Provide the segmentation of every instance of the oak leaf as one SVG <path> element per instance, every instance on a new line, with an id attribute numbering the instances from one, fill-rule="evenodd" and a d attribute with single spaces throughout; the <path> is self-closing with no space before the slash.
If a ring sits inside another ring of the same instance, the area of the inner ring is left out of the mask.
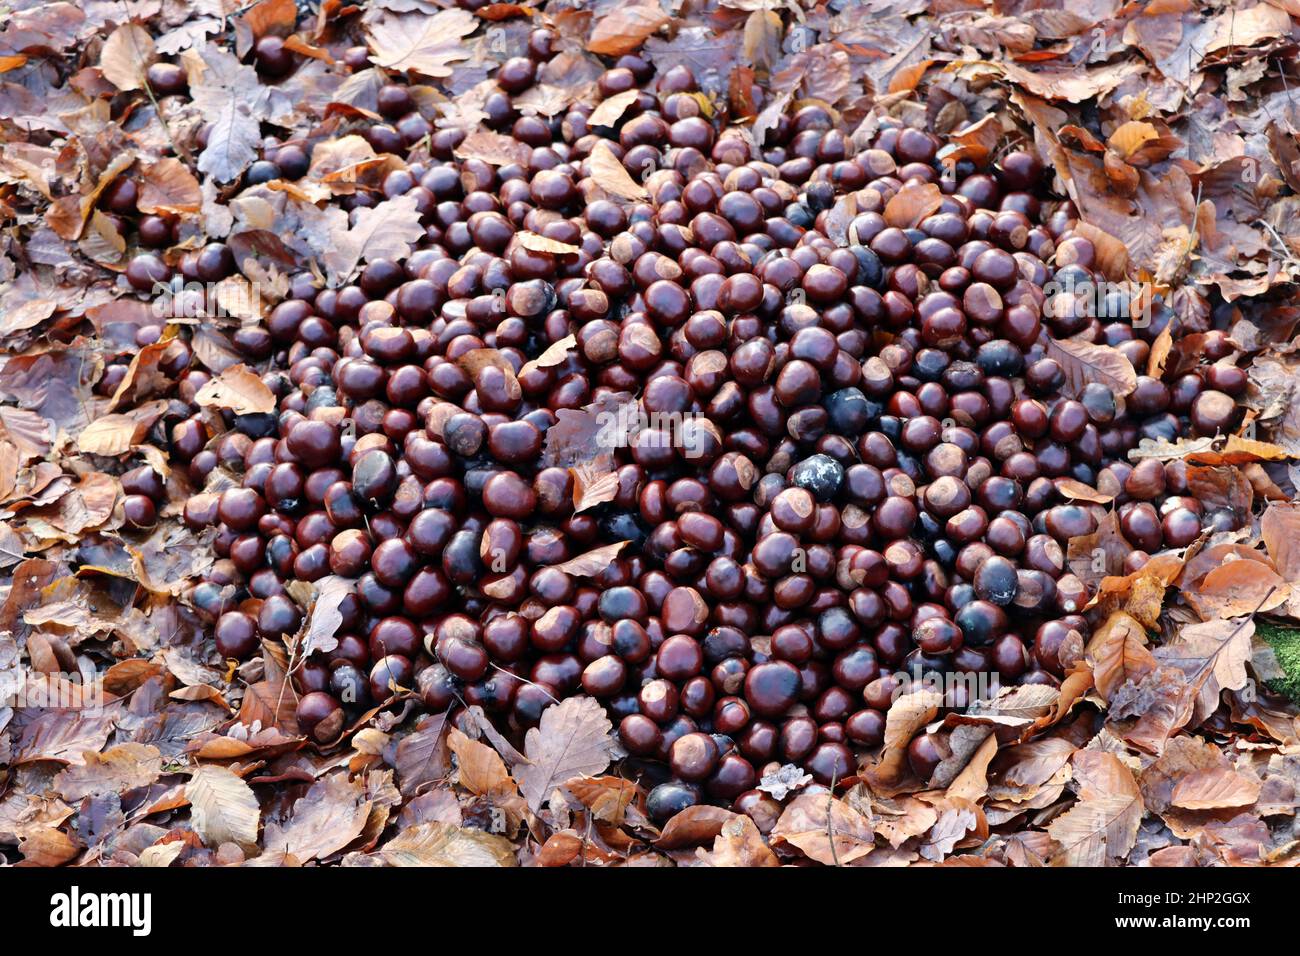
<path id="1" fill-rule="evenodd" d="M 409 193 L 357 211 L 355 224 L 343 232 L 334 234 L 332 247 L 326 251 L 323 257 L 325 265 L 340 283 L 351 277 L 362 262 L 383 259 L 402 261 L 409 255 L 415 242 L 424 236 L 425 232 L 417 206 L 419 200 Z"/>
<path id="2" fill-rule="evenodd" d="M 373 53 L 371 61 L 384 68 L 401 71 L 411 70 L 429 77 L 448 77 L 453 73 L 450 63 L 471 58 L 471 50 L 462 40 L 476 29 L 478 21 L 470 12 L 457 8 L 449 8 L 430 16 L 418 14 L 399 16 L 385 15 L 368 26 Z"/>
<path id="3" fill-rule="evenodd" d="M 525 737 L 525 754 L 528 762 L 515 767 L 514 775 L 529 806 L 534 812 L 538 811 L 556 787 L 577 776 L 598 774 L 607 767 L 611 758 L 613 742 L 610 736 L 612 726 L 602 706 L 590 697 L 572 697 L 545 710 L 538 726 L 530 729 Z"/>

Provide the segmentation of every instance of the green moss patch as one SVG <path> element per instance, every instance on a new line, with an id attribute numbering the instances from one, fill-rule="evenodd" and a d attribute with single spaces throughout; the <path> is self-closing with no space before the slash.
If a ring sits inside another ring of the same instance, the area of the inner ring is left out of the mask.
<path id="1" fill-rule="evenodd" d="M 1270 679 L 1265 682 L 1273 692 L 1285 695 L 1294 702 L 1300 703 L 1300 628 L 1286 626 L 1267 621 L 1256 619 L 1256 635 L 1264 641 L 1273 649 L 1278 664 L 1284 675 Z"/>

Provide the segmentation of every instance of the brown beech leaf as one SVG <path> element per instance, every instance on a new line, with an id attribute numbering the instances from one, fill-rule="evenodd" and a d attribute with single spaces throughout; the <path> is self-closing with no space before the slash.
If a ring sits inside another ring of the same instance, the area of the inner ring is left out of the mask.
<path id="1" fill-rule="evenodd" d="M 229 367 L 202 387 L 194 399 L 199 406 L 226 409 L 238 414 L 263 414 L 275 411 L 277 405 L 275 396 L 256 372 L 242 364 Z"/>
<path id="2" fill-rule="evenodd" d="M 655 845 L 661 849 L 670 850 L 706 843 L 716 838 L 726 824 L 738 815 L 722 807 L 706 805 L 697 805 L 686 808 L 670 818 L 655 841 Z"/>
<path id="3" fill-rule="evenodd" d="M 1162 377 L 1173 345 L 1172 329 L 1173 322 L 1165 325 L 1152 344 L 1148 360 L 1146 374 L 1151 377 L 1158 378 Z"/>
<path id="4" fill-rule="evenodd" d="M 973 804 L 984 798 L 988 789 L 988 781 L 987 777 L 989 765 L 998 752 L 998 740 L 996 734 L 990 732 L 984 739 L 961 771 L 947 788 L 945 796 L 951 799 L 963 800 Z"/>
<path id="5" fill-rule="evenodd" d="M 1243 518 L 1250 513 L 1254 500 L 1254 491 L 1248 479 L 1238 468 L 1230 466 L 1208 466 L 1190 465 L 1187 470 L 1187 480 L 1190 494 L 1208 507 L 1220 507 L 1230 509 Z"/>
<path id="6" fill-rule="evenodd" d="M 634 180 L 618 158 L 604 141 L 598 141 L 590 156 L 591 177 L 601 189 L 625 200 L 647 199 L 649 195 L 646 189 Z"/>
<path id="7" fill-rule="evenodd" d="M 1104 866 L 1110 860 L 1125 857 L 1134 845 L 1144 809 L 1142 797 L 1131 771 L 1112 754 L 1099 751 L 1077 751 L 1073 758 L 1077 775 L 1083 771 L 1091 782 L 1081 793 L 1080 801 L 1048 825 L 1048 834 L 1062 846 L 1056 859 L 1068 866 Z"/>
<path id="8" fill-rule="evenodd" d="M 1002 128 L 996 114 L 991 113 L 978 121 L 950 134 L 951 148 L 942 151 L 940 157 L 945 164 L 951 165 L 966 158 L 978 166 L 983 166 L 994 151 L 1002 134 Z"/>
<path id="9" fill-rule="evenodd" d="M 179 215 L 199 212 L 202 202 L 200 184 L 187 167 L 175 158 L 168 157 L 143 166 L 140 171 L 140 188 L 137 206 L 142 213 Z"/>
<path id="10" fill-rule="evenodd" d="M 1056 479 L 1055 483 L 1057 490 L 1065 497 L 1075 500 L 1080 500 L 1097 504 L 1108 504 L 1114 500 L 1113 496 L 1099 491 L 1075 479 L 1066 477 Z"/>
<path id="11" fill-rule="evenodd" d="M 148 30 L 139 24 L 129 23 L 117 28 L 105 41 L 101 54 L 100 68 L 106 78 L 120 90 L 129 91 L 143 88 L 146 84 L 145 70 L 157 59 L 155 44 Z"/>
<path id="12" fill-rule="evenodd" d="M 1129 270 L 1129 252 L 1122 242 L 1096 226 L 1081 221 L 1077 223 L 1076 233 L 1092 242 L 1095 252 L 1097 266 L 1108 280 L 1121 283 L 1127 279 Z"/>
<path id="13" fill-rule="evenodd" d="M 711 850 L 697 849 L 697 858 L 705 864 L 716 867 L 776 867 L 781 864 L 776 856 L 766 844 L 758 827 L 749 816 L 737 814 L 734 818 L 726 822 L 717 836 Z"/>
<path id="14" fill-rule="evenodd" d="M 761 74 L 765 75 L 774 67 L 781 57 L 781 42 L 784 30 L 784 25 L 779 14 L 769 9 L 755 9 L 746 20 L 743 33 L 742 56 L 743 61 L 751 65 Z"/>
<path id="15" fill-rule="evenodd" d="M 344 619 L 340 608 L 344 600 L 350 595 L 355 593 L 356 585 L 355 580 L 335 575 L 329 575 L 314 582 L 311 588 L 312 596 L 309 608 L 309 616 L 301 653 L 305 656 L 318 652 L 327 654 L 338 646 L 336 635 Z"/>
<path id="16" fill-rule="evenodd" d="M 520 376 L 535 369 L 555 367 L 566 362 L 570 353 L 576 348 L 576 337 L 570 334 L 548 346 L 538 358 L 525 363 L 520 370 Z"/>
<path id="17" fill-rule="evenodd" d="M 1119 350 L 1110 346 L 1093 344 L 1076 339 L 1060 340 L 1048 337 L 1046 356 L 1055 359 L 1061 366 L 1066 376 L 1066 386 L 1075 398 L 1089 382 L 1100 382 L 1110 387 L 1117 396 L 1127 396 L 1137 386 L 1137 375 L 1131 363 Z"/>
<path id="18" fill-rule="evenodd" d="M 226 841 L 244 845 L 256 845 L 261 811 L 257 798 L 248 784 L 232 771 L 224 767 L 204 765 L 196 769 L 185 788 L 185 794 L 191 805 L 193 827 L 207 846 L 215 848 Z"/>
<path id="19" fill-rule="evenodd" d="M 869 854 L 874 848 L 874 831 L 869 820 L 856 810 L 827 793 L 800 795 L 785 809 L 769 836 L 773 845 L 787 844 L 796 848 L 809 858 L 826 865 L 846 865 Z"/>
<path id="20" fill-rule="evenodd" d="M 136 352 L 131 361 L 126 374 L 112 396 L 108 410 L 114 410 L 125 405 L 139 402 L 166 389 L 170 384 L 167 377 L 159 370 L 159 364 L 169 347 L 170 342 L 160 341 L 148 345 Z"/>
<path id="21" fill-rule="evenodd" d="M 81 850 L 79 846 L 64 830 L 45 828 L 23 835 L 19 841 L 19 849 L 27 865 L 46 867 L 56 867 L 73 860 Z"/>
<path id="22" fill-rule="evenodd" d="M 316 781 L 304 796 L 294 802 L 292 814 L 286 822 L 268 821 L 264 838 L 264 846 L 290 853 L 302 862 L 327 857 L 342 850 L 360 835 L 366 824 L 372 805 L 361 778 L 349 781 L 346 772 L 332 774 Z"/>
<path id="23" fill-rule="evenodd" d="M 575 778 L 564 785 L 567 790 L 593 813 L 597 819 L 619 826 L 623 824 L 628 807 L 642 795 L 641 788 L 632 781 L 613 776 Z"/>
<path id="24" fill-rule="evenodd" d="M 588 120 L 589 127 L 613 127 L 640 95 L 640 90 L 630 89 L 602 100 L 592 112 Z"/>
<path id="25" fill-rule="evenodd" d="M 883 216 L 889 226 L 905 229 L 915 228 L 918 224 L 939 209 L 944 197 L 938 185 L 931 183 L 913 183 L 904 187 L 889 200 L 884 209 Z"/>
<path id="26" fill-rule="evenodd" d="M 94 794 L 118 793 L 153 783 L 161 773 L 162 757 L 158 749 L 150 745 L 135 743 L 123 743 L 100 753 L 86 751 L 84 764 L 68 766 L 54 778 L 53 786 L 64 799 L 75 802 Z"/>
<path id="27" fill-rule="evenodd" d="M 1087 655 L 1093 669 L 1093 678 L 1098 693 L 1105 699 L 1109 700 L 1113 692 L 1127 681 L 1136 683 L 1157 667 L 1155 659 L 1147 647 L 1146 631 L 1139 622 L 1125 612 L 1115 612 L 1094 634 L 1087 647 Z"/>
<path id="28" fill-rule="evenodd" d="M 1258 3 L 1248 8 L 1227 10 L 1205 24 L 1210 31 L 1206 37 L 1204 48 L 1199 48 L 1200 56 L 1204 57 L 1226 47 L 1249 48 L 1262 41 L 1289 34 L 1293 27 L 1291 16 L 1298 12 L 1293 8 L 1287 8 L 1286 4 L 1278 6 L 1267 3 Z"/>
<path id="29" fill-rule="evenodd" d="M 292 733 L 297 732 L 296 714 L 297 698 L 291 687 L 284 679 L 265 680 L 249 685 L 244 694 L 238 720 L 247 726 L 259 723 L 263 726 L 277 729 Z"/>
<path id="30" fill-rule="evenodd" d="M 453 7 L 439 11 L 431 16 L 423 14 L 397 15 L 385 14 L 368 26 L 371 47 L 374 51 L 371 61 L 384 68 L 401 71 L 410 70 L 434 78 L 452 76 L 450 63 L 471 58 L 471 47 L 462 40 L 477 28 L 478 20 L 468 11 Z"/>
<path id="31" fill-rule="evenodd" d="M 1283 504 L 1273 503 L 1265 510 L 1260 520 L 1260 530 L 1266 550 L 1280 576 L 1289 583 L 1300 583 L 1300 506 L 1291 503 Z"/>
<path id="32" fill-rule="evenodd" d="M 1251 560 L 1230 560 L 1207 573 L 1195 589 L 1184 590 L 1184 597 L 1203 619 L 1236 617 L 1260 611 L 1267 612 L 1286 603 L 1291 593 L 1291 586 L 1267 564 Z"/>
<path id="33" fill-rule="evenodd" d="M 608 766 L 612 753 L 611 724 L 602 706 L 590 697 L 572 697 L 546 709 L 538 726 L 529 730 L 525 739 L 525 752 L 528 762 L 515 767 L 514 775 L 530 808 L 535 812 L 548 800 L 553 790 L 576 776 L 598 774 Z"/>
<path id="34" fill-rule="evenodd" d="M 424 786 L 444 776 L 450 767 L 450 756 L 446 738 L 446 714 L 425 716 L 413 732 L 402 738 L 395 751 L 394 764 L 401 793 L 409 798 L 417 793 Z"/>
<path id="35" fill-rule="evenodd" d="M 110 457 L 122 455 L 144 440 L 148 430 L 167 409 L 167 402 L 160 400 L 142 405 L 126 413 L 110 413 L 94 420 L 77 436 L 77 447 L 84 453 Z"/>
<path id="36" fill-rule="evenodd" d="M 907 747 L 916 732 L 934 718 L 942 701 L 942 695 L 934 690 L 922 689 L 898 697 L 892 704 L 887 714 L 883 748 L 875 763 L 865 774 L 879 790 L 879 784 L 894 785 L 907 771 Z"/>
<path id="37" fill-rule="evenodd" d="M 603 469 L 587 463 L 582 463 L 570 469 L 574 484 L 573 495 L 574 513 L 579 513 L 605 502 L 613 500 L 617 493 L 619 485 L 619 477 L 617 471 Z"/>
<path id="38" fill-rule="evenodd" d="M 624 541 L 602 546 L 570 559 L 555 567 L 567 574 L 579 577 L 593 577 L 605 570 L 629 542 Z"/>
<path id="39" fill-rule="evenodd" d="M 615 57 L 634 52 L 643 41 L 671 19 L 660 7 L 658 3 L 642 3 L 623 6 L 616 6 L 596 23 L 587 44 L 587 49 L 591 52 Z"/>
<path id="40" fill-rule="evenodd" d="M 530 251 L 556 255 L 573 255 L 580 252 L 580 247 L 545 237 L 529 231 L 524 231 L 516 234 L 515 239 L 519 244 Z"/>
<path id="41" fill-rule="evenodd" d="M 893 799 L 876 798 L 867 793 L 864 787 L 856 787 L 850 794 L 850 803 L 855 805 L 859 792 L 869 801 L 873 827 L 877 835 L 887 841 L 891 847 L 896 849 L 912 838 L 927 832 L 938 820 L 938 812 L 930 805 L 910 796 L 904 796 Z"/>
<path id="42" fill-rule="evenodd" d="M 81 761 L 86 751 L 101 752 L 114 723 L 114 718 L 106 716 L 83 716 L 74 711 L 48 711 L 28 724 L 14 744 L 11 762 L 15 765 L 32 761 L 55 761 L 67 764 Z M 18 572 L 34 562 L 28 561 L 14 570 Z M 16 580 L 21 576 L 15 573 Z"/>
<path id="43" fill-rule="evenodd" d="M 480 795 L 510 794 L 516 791 L 515 783 L 511 778 L 502 759 L 491 747 L 471 739 L 456 728 L 451 728 L 448 737 L 448 747 L 456 755 L 460 784 L 473 793 Z"/>
<path id="44" fill-rule="evenodd" d="M 1261 782 L 1225 766 L 1196 771 L 1178 780 L 1173 789 L 1172 804 L 1190 810 L 1212 810 L 1251 806 L 1260 797 Z"/>
<path id="45" fill-rule="evenodd" d="M 1149 123 L 1140 121 L 1129 121 L 1122 124 L 1114 130 L 1108 139 L 1108 145 L 1123 158 L 1127 160 L 1147 142 L 1159 138 L 1159 134 L 1155 127 Z"/>
<path id="46" fill-rule="evenodd" d="M 477 159 L 495 166 L 518 164 L 527 165 L 531 151 L 528 146 L 508 136 L 487 130 L 475 130 L 453 151 L 456 157 L 463 159 Z"/>
<path id="47" fill-rule="evenodd" d="M 1102 517 L 1095 532 L 1070 538 L 1067 544 L 1067 563 L 1069 570 L 1091 587 L 1095 587 L 1107 575 L 1117 575 L 1122 571 L 1123 561 L 1132 549 L 1130 544 L 1122 537 L 1118 516 L 1111 510 Z"/>
<path id="48" fill-rule="evenodd" d="M 408 828 L 379 848 L 378 855 L 387 865 L 397 867 L 514 867 L 517 862 L 511 843 L 505 837 L 484 832 L 480 829 L 464 828 L 437 821 L 428 821 Z"/>
<path id="49" fill-rule="evenodd" d="M 26 457 L 44 457 L 50 452 L 52 437 L 49 422 L 37 412 L 28 409 L 0 406 L 0 435 L 10 442 Z"/>

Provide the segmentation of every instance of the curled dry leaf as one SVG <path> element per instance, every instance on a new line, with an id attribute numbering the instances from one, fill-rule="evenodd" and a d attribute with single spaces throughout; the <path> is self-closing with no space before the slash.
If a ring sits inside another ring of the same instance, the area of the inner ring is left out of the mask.
<path id="1" fill-rule="evenodd" d="M 569 575 L 580 577 L 593 577 L 605 570 L 629 542 L 623 541 L 602 546 L 575 557 L 556 566 L 560 570 Z"/>
<path id="2" fill-rule="evenodd" d="M 1102 492 L 1072 478 L 1058 478 L 1055 483 L 1058 492 L 1068 498 L 1098 504 L 1108 504 L 1114 500 L 1113 496 Z"/>
<path id="3" fill-rule="evenodd" d="M 738 815 L 720 806 L 696 805 L 687 808 L 674 815 L 664 826 L 655 844 L 661 849 L 670 850 L 706 843 L 716 838 L 726 824 Z"/>
<path id="4" fill-rule="evenodd" d="M 1087 648 L 1087 656 L 1092 666 L 1094 683 L 1099 694 L 1108 701 L 1115 690 L 1126 682 L 1136 683 L 1156 668 L 1156 662 L 1148 648 L 1145 630 L 1139 622 L 1125 612 L 1115 612 L 1094 634 Z"/>
<path id="5" fill-rule="evenodd" d="M 328 653 L 338 646 L 336 635 L 344 619 L 340 608 L 347 595 L 355 593 L 356 584 L 355 580 L 335 575 L 329 575 L 316 582 L 312 590 L 313 597 L 310 603 L 310 613 L 301 652 L 304 658 L 314 653 Z"/>
<path id="6" fill-rule="evenodd" d="M 473 793 L 480 795 L 502 795 L 516 792 L 515 782 L 511 779 L 502 759 L 491 747 L 471 739 L 454 727 L 448 733 L 448 747 L 456 756 L 460 784 Z"/>
<path id="7" fill-rule="evenodd" d="M 904 187 L 889 200 L 884 209 L 883 216 L 889 226 L 905 229 L 915 228 L 918 224 L 938 210 L 943 201 L 943 195 L 938 185 L 931 183 L 913 183 Z"/>
<path id="8" fill-rule="evenodd" d="M 593 127 L 613 127 L 639 96 L 639 90 L 631 89 L 604 99 L 592 112 L 588 120 L 589 125 Z"/>
<path id="9" fill-rule="evenodd" d="M 915 733 L 935 717 L 942 702 L 942 694 L 930 689 L 922 689 L 898 697 L 892 704 L 887 714 L 883 747 L 874 765 L 864 773 L 877 789 L 897 783 L 907 771 L 906 755 L 907 747 Z"/>
<path id="10" fill-rule="evenodd" d="M 570 469 L 573 480 L 573 493 L 574 513 L 578 513 L 614 499 L 618 492 L 619 478 L 617 471 L 602 469 L 594 465 L 584 463 Z"/>
<path id="11" fill-rule="evenodd" d="M 587 44 L 587 49 L 594 53 L 617 57 L 635 51 L 648 36 L 670 21 L 670 17 L 662 11 L 658 3 L 647 2 L 625 6 L 615 6 L 595 24 Z"/>
<path id="12" fill-rule="evenodd" d="M 1124 282 L 1128 277 L 1130 265 L 1128 251 L 1122 242 L 1094 225 L 1082 221 L 1077 223 L 1076 234 L 1080 235 L 1092 242 L 1095 252 L 1097 266 L 1108 280 L 1115 282 Z"/>
<path id="13" fill-rule="evenodd" d="M 813 781 L 813 777 L 797 765 L 786 763 L 777 768 L 765 772 L 756 788 L 771 795 L 777 802 L 782 802 L 792 793 L 805 787 Z"/>
<path id="14" fill-rule="evenodd" d="M 560 365 L 567 361 L 569 353 L 576 348 L 576 337 L 571 334 L 549 345 L 539 357 L 526 363 L 521 367 L 520 375 L 524 375 L 535 369 L 548 368 Z"/>
<path id="15" fill-rule="evenodd" d="M 604 191 L 625 200 L 636 200 L 647 199 L 649 195 L 646 189 L 634 180 L 622 163 L 604 141 L 599 141 L 590 156 L 591 175 L 596 184 Z"/>
<path id="16" fill-rule="evenodd" d="M 634 781 L 612 776 L 574 778 L 565 784 L 565 789 L 590 810 L 597 819 L 618 826 L 623 824 L 628 808 L 643 795 L 641 789 Z"/>
<path id="17" fill-rule="evenodd" d="M 711 850 L 697 849 L 697 856 L 704 864 L 717 867 L 775 867 L 780 865 L 778 858 L 767 845 L 758 827 L 748 815 L 735 815 L 733 819 L 726 822 L 717 836 Z"/>
<path id="18" fill-rule="evenodd" d="M 201 406 L 230 410 L 236 414 L 265 414 L 275 411 L 277 399 L 258 374 L 243 364 L 229 367 L 202 387 L 194 400 Z"/>
<path id="19" fill-rule="evenodd" d="M 954 146 L 941 152 L 940 157 L 945 164 L 952 165 L 963 159 L 970 161 L 978 166 L 984 166 L 995 149 L 1002 133 L 1000 122 L 995 114 L 991 113 L 978 121 L 949 135 Z"/>

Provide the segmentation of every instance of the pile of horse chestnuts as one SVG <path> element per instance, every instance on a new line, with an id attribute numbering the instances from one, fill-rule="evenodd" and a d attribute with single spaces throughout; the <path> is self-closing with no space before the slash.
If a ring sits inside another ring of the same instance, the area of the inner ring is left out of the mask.
<path id="1" fill-rule="evenodd" d="M 216 563 L 186 599 L 213 626 L 219 655 L 240 660 L 304 630 L 306 613 L 288 586 L 334 576 L 350 580 L 333 649 L 296 663 L 299 730 L 325 744 L 365 710 L 405 693 L 453 719 L 478 704 L 510 734 L 534 725 L 549 704 L 582 693 L 605 704 L 632 765 L 646 776 L 654 819 L 706 800 L 751 810 L 770 798 L 754 788 L 767 768 L 793 762 L 825 785 L 855 775 L 860 757 L 881 745 L 890 701 L 915 674 L 988 674 L 990 687 L 1058 682 L 1088 635 L 1088 589 L 1067 563 L 1067 545 L 1114 508 L 1131 549 L 1124 570 L 1238 520 L 1189 496 L 1185 464 L 1127 456 L 1142 440 L 1232 432 L 1246 380 L 1224 331 L 1207 332 L 1202 365 L 1166 379 L 1140 374 L 1127 395 L 1064 368 L 1052 339 L 1107 345 L 1145 372 L 1153 341 L 1178 320 L 1158 299 L 1140 324 L 1125 293 L 1100 284 L 1098 253 L 1033 152 L 1008 148 L 981 165 L 947 158 L 943 139 L 885 116 L 870 136 L 848 134 L 825 107 L 807 104 L 777 122 L 763 144 L 705 110 L 692 71 L 624 55 L 598 79 L 602 99 L 636 91 L 612 126 L 592 126 L 593 106 L 575 106 L 551 119 L 514 108 L 556 46 L 555 33 L 536 29 L 523 56 L 500 66 L 483 125 L 521 145 L 525 162 L 489 162 L 461 148 L 467 132 L 429 122 L 406 84 L 378 90 L 378 121 L 360 130 L 376 152 L 405 157 L 376 187 L 335 199 L 351 214 L 397 196 L 414 196 L 427 232 L 405 261 L 368 261 L 352 283 L 329 289 L 304 270 L 263 322 L 239 327 L 231 341 L 278 398 L 278 413 L 169 419 L 169 452 L 199 489 L 183 509 L 189 527 L 215 530 Z M 651 423 L 599 453 L 600 475 L 552 461 L 569 437 L 547 433 L 589 410 L 625 403 Z M 125 276 L 142 293 L 175 275 L 217 282 L 237 269 L 231 249 L 217 242 L 178 257 L 142 253 Z M 305 175 L 311 144 L 270 142 L 245 176 L 248 185 Z M 145 529 L 161 504 L 158 476 L 146 465 L 127 481 L 127 522 Z M 606 190 L 592 157 L 609 152 L 645 191 L 639 200 Z M 947 752 L 942 735 L 920 734 L 909 747 L 910 768 L 924 781 Z M 185 402 L 208 380 L 180 340 L 170 367 Z M 258 49 L 257 67 L 270 78 L 293 69 L 292 53 Z M 909 228 L 887 206 L 904 191 L 929 205 Z M 167 246 L 171 225 L 154 215 L 137 224 L 144 244 Z M 114 214 L 129 215 L 135 200 L 125 179 L 103 199 Z M 1062 491 L 1063 483 L 1103 491 L 1105 506 Z M 962 709 L 970 696 L 954 683 L 944 705 Z M 595 504 L 577 509 L 593 480 L 604 484 Z"/>

